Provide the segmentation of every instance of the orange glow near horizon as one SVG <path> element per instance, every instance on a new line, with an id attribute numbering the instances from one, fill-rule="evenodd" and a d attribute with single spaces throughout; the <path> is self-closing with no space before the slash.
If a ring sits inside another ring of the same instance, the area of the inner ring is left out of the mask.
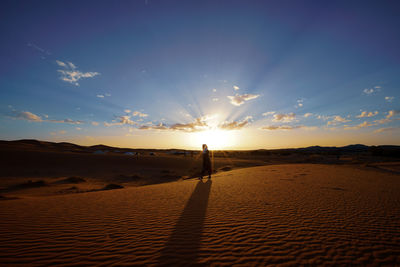
<path id="1" fill-rule="evenodd" d="M 194 147 L 200 147 L 206 143 L 210 150 L 219 150 L 231 148 L 232 149 L 236 143 L 236 136 L 234 131 L 230 131 L 222 130 L 216 128 L 199 132 L 193 133 L 189 135 L 189 146 Z"/>

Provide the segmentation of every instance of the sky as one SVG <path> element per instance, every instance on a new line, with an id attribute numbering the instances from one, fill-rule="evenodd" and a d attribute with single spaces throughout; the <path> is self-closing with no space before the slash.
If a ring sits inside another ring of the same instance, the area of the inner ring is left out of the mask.
<path id="1" fill-rule="evenodd" d="M 400 8 L 400 1 L 160 1 L 153 0 L 132 1 L 0 1 L 0 136 L 1 140 L 35 139 L 59 142 L 71 142 L 83 145 L 105 144 L 114 146 L 138 148 L 168 148 L 201 149 L 201 144 L 207 143 L 210 149 L 265 149 L 313 146 L 339 146 L 362 143 L 368 145 L 400 145 Z"/>

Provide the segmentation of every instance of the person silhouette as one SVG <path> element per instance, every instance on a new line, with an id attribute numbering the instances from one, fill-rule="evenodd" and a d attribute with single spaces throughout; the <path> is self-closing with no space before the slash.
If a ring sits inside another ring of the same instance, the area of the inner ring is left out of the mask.
<path id="1" fill-rule="evenodd" d="M 203 162 L 201 175 L 201 179 L 202 179 L 205 172 L 208 172 L 208 178 L 211 179 L 211 174 L 212 170 L 211 165 L 210 154 L 208 148 L 206 144 L 203 144 L 202 147 L 203 148 L 202 155 Z"/>

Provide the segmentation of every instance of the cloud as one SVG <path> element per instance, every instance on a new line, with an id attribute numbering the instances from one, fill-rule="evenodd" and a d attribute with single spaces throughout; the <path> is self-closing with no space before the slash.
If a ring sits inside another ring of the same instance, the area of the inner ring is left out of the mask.
<path id="1" fill-rule="evenodd" d="M 177 123 L 169 126 L 165 124 L 161 123 L 157 125 L 143 125 L 139 127 L 139 129 L 144 130 L 168 130 L 173 131 L 194 132 L 203 131 L 208 128 L 208 124 L 207 121 L 210 117 L 204 116 L 202 117 L 197 118 L 193 121 L 188 123 Z"/>
<path id="2" fill-rule="evenodd" d="M 298 99 L 297 102 L 296 108 L 303 107 L 303 105 L 304 99 Z"/>
<path id="3" fill-rule="evenodd" d="M 131 113 L 131 110 L 129 109 L 125 109 L 124 112 L 127 113 Z"/>
<path id="4" fill-rule="evenodd" d="M 106 93 L 104 94 L 97 94 L 96 97 L 101 98 L 103 98 L 111 96 L 111 94 Z"/>
<path id="5" fill-rule="evenodd" d="M 386 95 L 385 99 L 387 102 L 391 102 L 395 99 L 394 98 L 392 95 L 391 97 L 387 96 Z"/>
<path id="6" fill-rule="evenodd" d="M 61 75 L 60 79 L 66 82 L 68 82 L 75 85 L 75 86 L 79 86 L 78 80 L 85 78 L 92 78 L 98 75 L 100 75 L 100 73 L 96 72 L 82 72 L 76 69 L 78 68 L 71 62 L 65 62 L 67 63 L 57 60 L 56 61 L 57 65 L 63 68 L 63 69 L 56 70 L 61 74 Z"/>
<path id="7" fill-rule="evenodd" d="M 133 116 L 146 117 L 149 115 L 144 113 L 143 113 L 139 111 L 134 111 L 132 114 Z"/>
<path id="8" fill-rule="evenodd" d="M 381 87 L 382 86 L 376 86 L 373 88 L 365 88 L 363 91 L 363 93 L 367 95 L 371 95 L 375 93 L 380 91 Z"/>
<path id="9" fill-rule="evenodd" d="M 98 122 L 94 121 L 93 121 L 90 123 L 94 126 L 98 126 L 100 124 Z"/>
<path id="10" fill-rule="evenodd" d="M 212 101 L 215 102 L 219 101 L 219 99 L 217 98 L 213 98 Z"/>
<path id="11" fill-rule="evenodd" d="M 318 114 L 317 119 L 321 119 L 325 121 L 329 119 L 331 117 L 329 116 L 323 115 L 319 115 Z"/>
<path id="12" fill-rule="evenodd" d="M 212 89 L 213 92 L 217 92 L 217 89 L 215 88 Z"/>
<path id="13" fill-rule="evenodd" d="M 356 116 L 357 118 L 372 117 L 378 115 L 379 112 L 378 111 L 372 112 L 363 111 L 360 115 Z"/>
<path id="14" fill-rule="evenodd" d="M 235 91 L 239 90 L 240 88 L 238 86 L 234 85 L 233 88 Z"/>
<path id="15" fill-rule="evenodd" d="M 389 127 L 387 128 L 381 128 L 374 131 L 374 133 L 388 132 L 393 131 L 400 130 L 400 128 L 398 127 Z"/>
<path id="16" fill-rule="evenodd" d="M 239 106 L 243 104 L 244 104 L 244 102 L 249 100 L 254 99 L 260 96 L 260 95 L 249 94 L 245 94 L 241 95 L 237 94 L 234 96 L 227 96 L 230 100 L 230 102 L 232 105 Z"/>
<path id="17" fill-rule="evenodd" d="M 316 129 L 316 127 L 308 127 L 303 125 L 293 126 L 284 125 L 276 126 L 270 125 L 272 126 L 265 126 L 260 129 L 269 130 L 293 130 L 302 128 L 306 129 L 310 129 L 311 130 Z"/>
<path id="18" fill-rule="evenodd" d="M 262 113 L 262 116 L 267 116 L 272 115 L 276 113 L 275 111 L 270 111 L 268 112 Z"/>
<path id="19" fill-rule="evenodd" d="M 384 119 L 378 120 L 373 121 L 376 122 L 378 124 L 384 124 L 392 121 L 392 119 L 390 119 L 400 113 L 399 111 L 395 110 L 390 110 Z"/>
<path id="20" fill-rule="evenodd" d="M 364 121 L 364 122 L 358 125 L 354 126 L 345 126 L 344 129 L 347 130 L 355 130 L 368 127 L 375 125 L 376 124 L 372 124 L 366 121 Z"/>
<path id="21" fill-rule="evenodd" d="M 67 66 L 64 62 L 57 60 L 56 59 L 56 63 L 61 67 L 68 68 Z"/>
<path id="22" fill-rule="evenodd" d="M 343 123 L 348 122 L 351 120 L 347 120 L 347 119 L 340 116 L 334 116 L 334 119 L 333 120 L 328 122 L 327 125 L 336 125 L 338 123 Z"/>
<path id="23" fill-rule="evenodd" d="M 27 46 L 31 47 L 37 51 L 38 51 L 45 55 L 50 55 L 52 54 L 48 51 L 40 47 L 35 44 L 29 42 L 27 45 Z M 45 57 L 43 57 L 41 58 L 45 59 Z"/>
<path id="24" fill-rule="evenodd" d="M 363 90 L 364 94 L 370 95 L 370 94 L 374 93 L 374 89 L 373 88 L 369 89 L 368 90 L 367 88 Z"/>
<path id="25" fill-rule="evenodd" d="M 77 125 L 82 124 L 85 122 L 83 121 L 77 120 L 73 120 L 68 118 L 67 119 L 61 120 L 47 120 L 45 121 L 56 123 L 64 123 L 73 124 Z"/>
<path id="26" fill-rule="evenodd" d="M 28 111 L 22 111 L 24 112 L 20 112 L 15 115 L 15 118 L 29 121 L 36 122 L 41 122 L 43 121 L 40 116 L 39 116 Z"/>
<path id="27" fill-rule="evenodd" d="M 180 123 L 175 124 L 170 126 L 170 129 L 173 130 L 189 132 L 192 132 L 205 130 L 205 129 L 208 125 L 203 117 L 201 118 L 196 118 L 194 122 L 184 124 Z"/>
<path id="28" fill-rule="evenodd" d="M 398 114 L 400 114 L 400 112 L 396 110 L 391 110 L 387 113 L 389 114 L 385 117 L 388 119 L 393 117 L 397 115 Z"/>
<path id="29" fill-rule="evenodd" d="M 139 129 L 144 130 L 153 130 L 151 129 L 160 130 L 166 130 L 170 129 L 165 125 L 166 124 L 160 123 L 157 125 L 143 125 L 139 127 Z"/>
<path id="30" fill-rule="evenodd" d="M 290 113 L 288 114 L 275 114 L 274 117 L 273 121 L 278 122 L 278 121 L 285 122 L 290 122 L 294 120 L 296 115 L 294 113 Z"/>
<path id="31" fill-rule="evenodd" d="M 246 118 L 241 121 L 239 121 L 223 122 L 221 125 L 217 126 L 221 129 L 226 130 L 237 130 L 242 128 L 249 124 L 252 118 L 251 116 L 247 116 Z"/>
<path id="32" fill-rule="evenodd" d="M 12 117 L 19 119 L 35 122 L 41 122 L 60 123 L 65 123 L 77 125 L 86 123 L 84 121 L 76 120 L 69 119 L 69 118 L 62 120 L 48 119 L 49 115 L 45 115 L 43 116 L 47 119 L 43 119 L 39 116 L 31 112 L 27 111 L 18 112 L 14 110 L 13 111 L 14 115 Z"/>
<path id="33" fill-rule="evenodd" d="M 132 121 L 128 115 L 124 115 L 122 116 L 117 116 L 116 119 L 112 120 L 114 121 L 110 123 L 106 122 L 104 122 L 104 125 L 107 127 L 115 126 L 126 125 L 137 125 L 138 123 L 134 121 Z"/>
<path id="34" fill-rule="evenodd" d="M 313 115 L 312 113 L 306 113 L 303 115 L 306 119 L 307 118 Z"/>

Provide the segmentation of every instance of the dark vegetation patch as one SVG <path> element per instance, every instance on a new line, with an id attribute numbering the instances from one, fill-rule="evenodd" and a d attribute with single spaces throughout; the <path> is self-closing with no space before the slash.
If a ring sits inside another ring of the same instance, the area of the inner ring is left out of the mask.
<path id="1" fill-rule="evenodd" d="M 71 176 L 73 177 L 69 177 L 65 179 L 58 181 L 55 183 L 64 184 L 74 184 L 83 183 L 87 181 L 83 178 L 75 176 Z"/>
<path id="2" fill-rule="evenodd" d="M 102 190 L 109 190 L 120 189 L 124 188 L 124 186 L 116 184 L 109 184 L 105 186 Z"/>
<path id="3" fill-rule="evenodd" d="M 125 175 L 121 174 L 117 176 L 115 176 L 113 180 L 114 180 L 121 183 L 127 183 L 137 181 L 141 179 L 142 177 L 138 175 L 134 174 L 135 175 Z"/>
<path id="4" fill-rule="evenodd" d="M 222 168 L 219 169 L 222 171 L 228 171 L 232 170 L 232 167 L 230 166 L 226 166 Z"/>
<path id="5" fill-rule="evenodd" d="M 16 185 L 11 188 L 16 189 L 21 189 L 36 188 L 40 187 L 47 186 L 46 182 L 42 180 L 36 181 L 28 180 L 30 181 L 20 184 Z"/>

